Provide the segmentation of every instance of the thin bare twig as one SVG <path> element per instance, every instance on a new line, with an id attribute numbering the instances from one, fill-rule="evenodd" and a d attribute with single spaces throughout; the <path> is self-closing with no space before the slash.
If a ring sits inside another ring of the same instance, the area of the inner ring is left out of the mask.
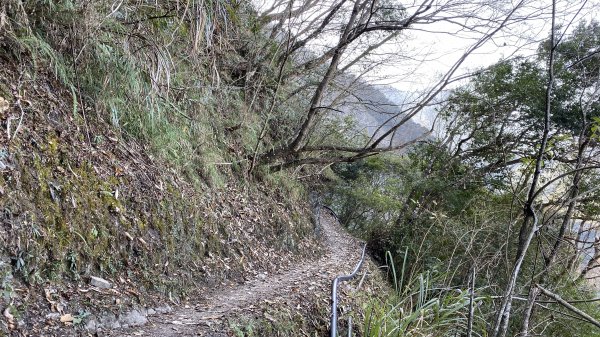
<path id="1" fill-rule="evenodd" d="M 536 287 L 540 289 L 543 294 L 555 300 L 560 304 L 571 311 L 575 313 L 584 319 L 588 322 L 594 325 L 600 329 L 600 322 L 595 319 L 583 311 L 574 306 L 568 302 L 562 299 L 559 295 L 552 292 L 544 288 L 538 284 Z"/>

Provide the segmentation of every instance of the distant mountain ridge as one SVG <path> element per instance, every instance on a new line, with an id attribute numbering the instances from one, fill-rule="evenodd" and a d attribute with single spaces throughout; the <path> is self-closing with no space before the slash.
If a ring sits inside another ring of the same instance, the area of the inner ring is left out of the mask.
<path id="1" fill-rule="evenodd" d="M 344 95 L 344 99 L 333 105 L 342 117 L 351 116 L 356 122 L 356 128 L 358 132 L 362 132 L 371 137 L 379 137 L 387 132 L 405 116 L 404 110 L 408 105 L 403 97 L 407 96 L 400 91 L 390 86 L 373 85 L 352 75 L 345 74 L 336 80 L 336 88 L 328 93 L 330 104 L 335 101 L 337 97 Z M 429 130 L 411 119 L 407 121 L 386 139 L 380 146 L 388 146 L 390 142 L 394 146 L 410 142 L 428 132 Z"/>
<path id="2" fill-rule="evenodd" d="M 437 111 L 431 106 L 426 106 L 410 120 L 428 129 L 432 126 L 437 115 Z M 386 98 L 395 104 L 400 105 L 404 105 L 410 102 L 409 94 L 387 85 L 385 85 L 380 87 L 380 90 L 385 94 Z"/>

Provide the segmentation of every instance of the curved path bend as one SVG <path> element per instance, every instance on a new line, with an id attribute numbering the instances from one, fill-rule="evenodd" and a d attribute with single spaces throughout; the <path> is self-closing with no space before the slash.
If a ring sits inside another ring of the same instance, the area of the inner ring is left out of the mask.
<path id="1" fill-rule="evenodd" d="M 313 296 L 329 300 L 330 285 L 335 276 L 350 273 L 360 257 L 361 250 L 359 241 L 344 231 L 334 216 L 324 208 L 319 214 L 323 237 L 322 242 L 326 249 L 326 253 L 318 259 L 307 261 L 292 268 L 273 275 L 260 274 L 257 278 L 243 284 L 228 288 L 217 289 L 205 294 L 203 299 L 198 299 L 196 303 L 191 303 L 184 308 L 176 308 L 170 313 L 150 316 L 147 325 L 118 330 L 109 331 L 107 336 L 229 336 L 220 330 L 224 328 L 222 320 L 246 313 L 251 313 L 262 304 L 283 303 L 287 305 L 297 305 L 293 299 L 300 293 L 304 299 Z"/>

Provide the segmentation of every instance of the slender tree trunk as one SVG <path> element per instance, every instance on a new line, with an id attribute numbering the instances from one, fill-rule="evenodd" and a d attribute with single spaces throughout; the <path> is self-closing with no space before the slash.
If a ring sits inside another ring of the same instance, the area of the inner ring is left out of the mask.
<path id="1" fill-rule="evenodd" d="M 582 109 L 581 118 L 582 116 L 581 126 L 581 130 L 578 136 L 577 160 L 575 168 L 575 173 L 572 180 L 571 189 L 568 195 L 569 201 L 566 212 L 563 217 L 559 232 L 555 240 L 551 250 L 548 256 L 544 258 L 544 267 L 538 277 L 538 283 L 545 285 L 548 279 L 550 270 L 555 261 L 564 238 L 568 227 L 572 220 L 573 214 L 577 204 L 576 198 L 579 196 L 579 188 L 583 173 L 582 167 L 585 163 L 584 155 L 590 140 L 587 136 L 588 128 L 588 124 L 585 109 Z M 535 306 L 536 301 L 540 291 L 537 287 L 533 287 L 530 292 L 521 328 L 521 337 L 529 337 L 529 327 Z"/>
<path id="2" fill-rule="evenodd" d="M 550 253 L 547 258 L 545 258 L 544 268 L 541 272 L 538 278 L 540 283 L 545 284 L 548 279 L 550 268 L 554 263 L 558 254 L 560 247 L 565 235 L 566 229 L 571 220 L 576 204 L 575 198 L 579 195 L 579 183 L 581 179 L 582 172 L 581 170 L 576 172 L 575 176 L 573 179 L 573 186 L 569 197 L 572 201 L 568 205 L 567 211 L 563 218 L 559 232 Z M 529 295 L 521 330 L 521 336 L 525 337 L 529 336 L 529 330 L 530 318 L 535 307 L 535 303 L 540 292 L 538 288 L 534 286 Z"/>
<path id="3" fill-rule="evenodd" d="M 584 269 L 583 269 L 578 277 L 578 280 L 585 278 L 588 273 L 592 270 L 596 268 L 598 268 L 598 264 L 600 260 L 600 249 L 598 248 L 600 245 L 600 238 L 596 238 L 594 242 L 594 248 L 595 252 L 593 257 L 590 260 Z"/>
<path id="4" fill-rule="evenodd" d="M 563 299 L 558 295 L 546 289 L 539 285 L 536 285 L 536 288 L 539 288 L 542 293 L 549 297 L 553 299 L 566 308 L 579 316 L 586 321 L 594 325 L 600 329 L 600 322 L 589 315 L 583 311 L 579 309 Z"/>
<path id="5" fill-rule="evenodd" d="M 472 337 L 473 328 L 474 314 L 474 303 L 475 283 L 476 273 L 475 269 L 475 265 L 473 265 L 470 280 L 470 284 L 469 289 L 470 293 L 469 304 L 469 313 L 467 325 L 467 330 L 466 337 Z"/>
<path id="6" fill-rule="evenodd" d="M 529 328 L 531 319 L 535 306 L 536 301 L 538 296 L 540 292 L 539 288 L 533 286 L 529 293 L 527 303 L 527 307 L 525 311 L 523 316 L 523 320 L 520 337 L 525 337 L 529 336 Z"/>
<path id="7" fill-rule="evenodd" d="M 574 252 L 567 264 L 567 267 L 562 271 L 561 275 L 568 274 L 573 274 L 575 271 L 575 266 L 580 256 L 579 249 L 577 246 L 577 242 L 575 242 Z M 584 231 L 586 220 L 584 220 L 579 224 L 579 228 L 578 231 L 576 235 L 576 240 L 580 240 L 579 239 L 582 235 Z M 585 247 L 585 245 L 582 246 Z"/>
<path id="8" fill-rule="evenodd" d="M 288 150 L 293 153 L 297 152 L 304 144 L 307 134 L 313 126 L 313 122 L 317 116 L 322 98 L 328 85 L 335 75 L 340 61 L 347 46 L 347 39 L 356 20 L 359 12 L 364 3 L 359 0 L 356 0 L 350 17 L 341 36 L 328 68 L 325 74 L 321 80 L 311 100 L 311 104 L 307 116 L 299 130 L 296 137 L 289 146 Z"/>
<path id="9" fill-rule="evenodd" d="M 503 298 L 493 330 L 491 334 L 492 337 L 504 337 L 507 332 L 511 314 L 512 300 L 517 280 L 520 274 L 522 265 L 532 240 L 537 230 L 538 224 L 538 219 L 534 209 L 534 205 L 538 181 L 540 176 L 545 153 L 547 145 L 550 126 L 551 104 L 554 79 L 554 72 L 555 34 L 556 0 L 552 1 L 552 18 L 550 40 L 550 49 L 548 65 L 548 81 L 546 91 L 546 97 L 544 123 L 544 128 L 540 147 L 536 159 L 536 165 L 524 210 L 524 218 L 520 232 L 516 260 L 506 288 L 504 293 Z"/>

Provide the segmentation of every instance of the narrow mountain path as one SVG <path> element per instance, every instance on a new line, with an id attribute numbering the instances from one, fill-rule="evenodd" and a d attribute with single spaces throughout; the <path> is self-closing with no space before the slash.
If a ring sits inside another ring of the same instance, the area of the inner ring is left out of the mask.
<path id="1" fill-rule="evenodd" d="M 218 289 L 206 294 L 195 303 L 190 303 L 184 308 L 175 308 L 171 313 L 151 316 L 147 325 L 108 332 L 110 336 L 226 336 L 222 320 L 246 313 L 250 313 L 259 306 L 265 304 L 282 303 L 286 305 L 301 306 L 297 299 L 315 296 L 324 300 L 329 298 L 328 294 L 332 280 L 336 275 L 350 273 L 360 257 L 361 250 L 359 241 L 351 236 L 343 230 L 335 217 L 325 208 L 320 213 L 320 221 L 324 245 L 327 253 L 317 259 L 306 262 L 291 269 L 272 275 L 260 274 L 257 278 L 240 285 Z"/>

